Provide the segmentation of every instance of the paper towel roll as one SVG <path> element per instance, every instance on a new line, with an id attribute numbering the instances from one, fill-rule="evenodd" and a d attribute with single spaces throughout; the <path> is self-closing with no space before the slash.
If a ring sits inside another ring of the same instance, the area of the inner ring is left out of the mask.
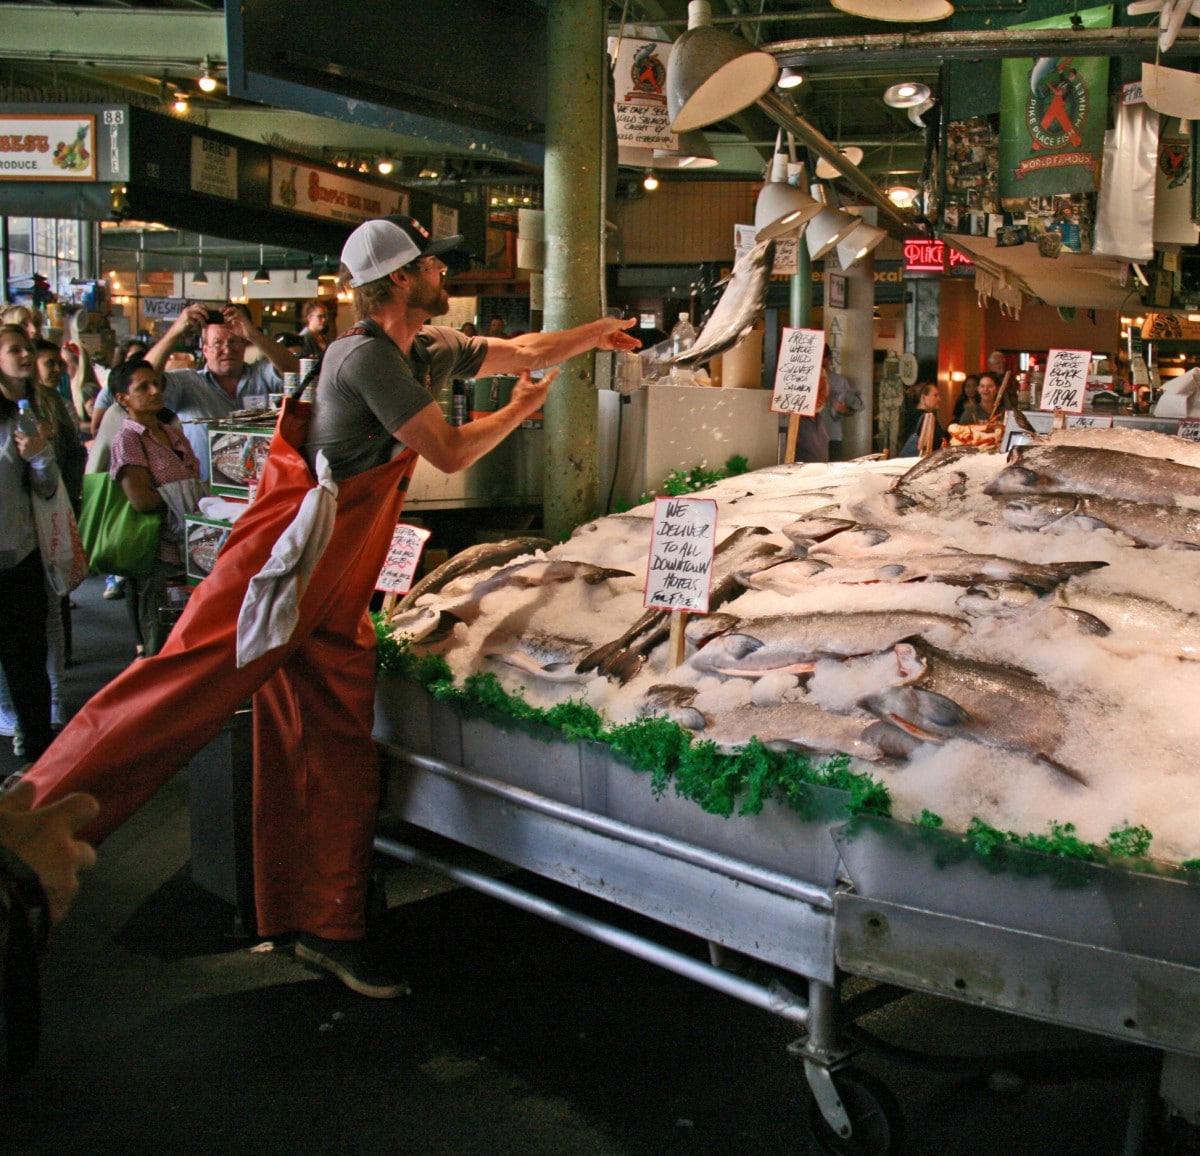
<path id="1" fill-rule="evenodd" d="M 725 388 L 762 388 L 763 354 L 763 330 L 756 327 L 739 344 L 724 353 L 721 358 L 721 385 Z"/>

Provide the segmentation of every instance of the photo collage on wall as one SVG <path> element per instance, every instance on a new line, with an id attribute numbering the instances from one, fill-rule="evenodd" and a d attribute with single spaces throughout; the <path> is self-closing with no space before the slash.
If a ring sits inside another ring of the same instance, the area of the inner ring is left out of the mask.
<path id="1" fill-rule="evenodd" d="M 978 116 L 948 123 L 946 127 L 945 168 L 945 187 L 943 222 L 945 232 L 979 236 L 989 236 L 989 221 L 1000 213 L 998 186 L 998 163 L 999 141 L 997 129 L 987 117 Z"/>
<path id="2" fill-rule="evenodd" d="M 997 248 L 1033 243 L 1047 256 L 1055 256 L 1063 249 L 1085 254 L 1091 251 L 1095 223 L 1096 193 L 1078 193 L 1001 199 L 999 195 L 999 135 L 990 117 L 977 116 L 946 124 L 945 200 L 943 214 L 944 232 L 996 238 Z"/>

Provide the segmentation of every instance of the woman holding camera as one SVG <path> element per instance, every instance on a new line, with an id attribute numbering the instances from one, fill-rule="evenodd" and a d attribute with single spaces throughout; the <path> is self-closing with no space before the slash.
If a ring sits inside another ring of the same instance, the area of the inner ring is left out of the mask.
<path id="1" fill-rule="evenodd" d="M 139 629 L 145 656 L 156 654 L 166 639 L 170 625 L 163 620 L 169 605 L 169 587 L 186 583 L 181 523 L 164 497 L 161 489 L 171 483 L 184 483 L 190 509 L 194 513 L 201 467 L 177 419 L 164 405 L 160 373 L 146 360 L 133 360 L 115 368 L 110 377 L 110 388 L 128 416 L 112 443 L 109 472 L 121 485 L 130 503 L 139 513 L 160 513 L 162 520 L 156 565 L 150 576 L 131 580 L 137 604 Z"/>

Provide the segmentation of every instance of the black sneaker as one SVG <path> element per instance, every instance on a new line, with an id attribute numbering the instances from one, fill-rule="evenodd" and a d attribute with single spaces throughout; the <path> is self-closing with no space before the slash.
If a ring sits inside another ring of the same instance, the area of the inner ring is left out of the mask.
<path id="1" fill-rule="evenodd" d="M 330 973 L 338 978 L 353 991 L 371 998 L 388 999 L 410 994 L 411 990 L 407 983 L 399 979 L 374 958 L 365 941 L 344 941 L 332 940 L 301 932 L 293 951 L 299 960 Z"/>

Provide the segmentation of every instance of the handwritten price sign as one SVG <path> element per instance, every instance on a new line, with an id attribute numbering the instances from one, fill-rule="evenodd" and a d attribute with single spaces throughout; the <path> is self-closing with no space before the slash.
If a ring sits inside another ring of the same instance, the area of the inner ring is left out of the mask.
<path id="1" fill-rule="evenodd" d="M 1073 413 L 1083 413 L 1088 371 L 1091 360 L 1091 351 L 1051 349 L 1048 354 L 1040 406 L 1043 411 L 1061 410 Z"/>
<path id="2" fill-rule="evenodd" d="M 714 553 L 717 512 L 717 503 L 711 499 L 685 498 L 658 498 L 655 502 L 654 523 L 644 600 L 644 607 L 707 613 Z"/>
<path id="3" fill-rule="evenodd" d="M 411 588 L 423 547 L 431 534 L 430 530 L 400 523 L 395 528 L 387 557 L 376 583 L 376 590 L 395 595 L 404 595 Z"/>
<path id="4" fill-rule="evenodd" d="M 816 413 L 822 360 L 825 342 L 824 332 L 820 330 L 785 327 L 782 331 L 781 347 L 775 377 L 771 410 L 813 417 Z"/>
<path id="5" fill-rule="evenodd" d="M 1200 420 L 1183 420 L 1179 422 L 1175 435 L 1187 441 L 1200 442 Z"/>

